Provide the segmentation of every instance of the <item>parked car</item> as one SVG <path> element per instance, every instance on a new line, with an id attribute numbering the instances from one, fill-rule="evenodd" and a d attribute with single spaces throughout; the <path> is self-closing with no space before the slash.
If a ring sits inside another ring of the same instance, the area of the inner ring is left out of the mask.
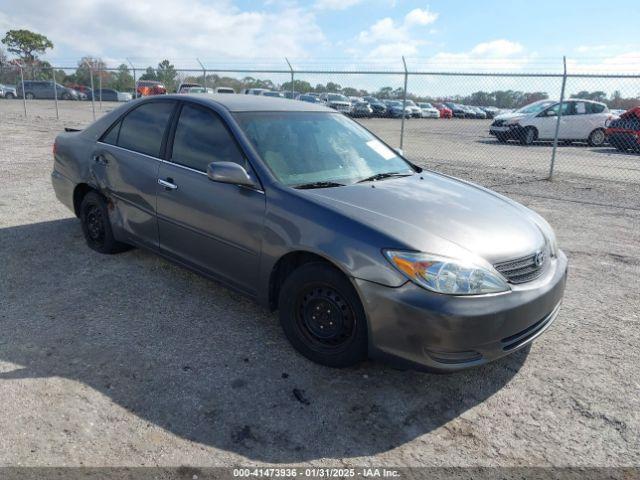
<path id="1" fill-rule="evenodd" d="M 185 90 L 183 88 L 182 94 L 202 94 L 213 93 L 213 89 L 208 89 L 204 87 L 198 86 L 194 86 L 196 87 L 190 87 Z"/>
<path id="2" fill-rule="evenodd" d="M 300 94 L 300 92 L 288 90 L 287 90 L 283 92 L 284 99 L 285 98 L 292 99 L 296 99 Z"/>
<path id="3" fill-rule="evenodd" d="M 538 140 L 553 140 L 558 116 L 560 109 L 560 103 L 552 100 L 542 100 L 528 105 L 511 113 L 496 116 L 490 127 L 489 133 L 495 136 L 501 142 L 505 142 L 511 139 L 519 141 L 527 146 Z M 586 141 L 592 146 L 602 146 L 606 140 L 605 130 L 606 122 L 613 117 L 604 103 L 580 99 L 568 99 L 563 102 L 558 137 L 565 142 L 578 141 Z"/>
<path id="4" fill-rule="evenodd" d="M 631 109 L 621 114 L 619 118 L 615 118 L 610 120 L 605 131 L 606 138 L 609 144 L 621 151 L 625 151 L 630 150 L 636 152 L 640 152 L 640 106 Z"/>
<path id="5" fill-rule="evenodd" d="M 369 104 L 365 101 L 356 101 L 358 102 L 352 103 L 351 110 L 350 114 L 355 117 L 363 118 L 367 118 L 373 116 L 373 111 Z"/>
<path id="6" fill-rule="evenodd" d="M 418 105 L 421 110 L 421 118 L 440 118 L 440 114 L 439 110 L 434 107 L 431 103 L 425 102 L 418 103 Z"/>
<path id="7" fill-rule="evenodd" d="M 456 118 L 467 118 L 468 114 L 467 109 L 462 105 L 457 104 L 452 102 L 445 102 L 444 106 L 445 105 L 452 111 L 452 115 Z"/>
<path id="8" fill-rule="evenodd" d="M 178 86 L 175 93 L 184 94 L 188 93 L 188 92 L 190 88 L 198 87 L 202 88 L 202 85 L 198 83 L 183 82 L 178 85 Z"/>
<path id="9" fill-rule="evenodd" d="M 295 99 L 297 100 L 306 102 L 311 103 L 322 103 L 318 96 L 316 96 L 309 94 L 299 94 Z"/>
<path id="10" fill-rule="evenodd" d="M 283 94 L 281 92 L 275 91 L 265 91 L 260 93 L 260 95 L 269 97 L 284 98 L 285 98 Z"/>
<path id="11" fill-rule="evenodd" d="M 405 106 L 409 109 L 411 113 L 411 117 L 418 118 L 422 117 L 422 113 L 421 108 L 416 105 L 416 103 L 409 99 L 406 99 L 405 104 Z"/>
<path id="12" fill-rule="evenodd" d="M 99 89 L 95 91 L 96 100 L 102 99 L 103 101 L 124 102 L 132 100 L 132 96 L 131 93 L 125 92 L 120 92 L 113 89 Z"/>
<path id="13" fill-rule="evenodd" d="M 269 89 L 261 88 L 247 88 L 243 90 L 243 94 L 257 95 L 261 95 L 263 93 L 261 92 L 270 91 Z"/>
<path id="14" fill-rule="evenodd" d="M 447 372 L 480 365 L 519 350 L 538 338 L 556 319 L 564 293 L 568 259 L 557 246 L 554 232 L 547 222 L 531 210 L 488 189 L 417 167 L 355 122 L 324 106 L 261 96 L 173 96 L 149 97 L 113 109 L 83 131 L 61 133 L 55 139 L 52 181 L 56 197 L 78 216 L 88 247 L 103 254 L 120 252 L 134 245 L 156 252 L 179 264 L 216 279 L 279 311 L 280 324 L 293 347 L 310 360 L 332 367 L 347 367 L 372 356 L 400 365 Z"/>
<path id="15" fill-rule="evenodd" d="M 445 105 L 441 103 L 434 103 L 433 106 L 438 110 L 440 114 L 440 118 L 452 118 L 453 114 L 452 110 Z"/>
<path id="16" fill-rule="evenodd" d="M 236 93 L 234 89 L 230 87 L 216 87 L 215 89 L 215 93 L 220 94 L 234 94 Z"/>
<path id="17" fill-rule="evenodd" d="M 159 95 L 163 95 L 167 94 L 166 88 L 161 82 L 148 80 L 140 80 L 136 82 L 136 92 L 138 97 L 145 96 Z"/>
<path id="18" fill-rule="evenodd" d="M 54 92 L 53 82 L 49 81 L 36 81 L 28 80 L 24 82 L 24 97 L 28 99 L 54 99 L 57 93 L 57 98 L 61 100 L 79 100 L 80 98 L 79 92 L 73 89 L 69 88 L 57 83 Z M 22 83 L 18 83 L 16 90 L 17 96 L 21 97 L 23 96 Z"/>
<path id="19" fill-rule="evenodd" d="M 370 96 L 366 96 L 362 98 L 368 103 L 372 110 L 374 116 L 378 117 L 382 117 L 386 116 L 387 110 L 386 105 L 381 101 L 375 97 Z"/>
<path id="20" fill-rule="evenodd" d="M 0 98 L 10 99 L 14 99 L 17 98 L 17 91 L 15 87 L 11 87 L 6 85 L 0 84 Z"/>
<path id="21" fill-rule="evenodd" d="M 387 116 L 393 118 L 402 118 L 403 116 L 406 118 L 411 118 L 412 114 L 411 107 L 405 106 L 403 110 L 403 102 L 398 100 L 385 100 Z"/>
<path id="22" fill-rule="evenodd" d="M 351 103 L 347 97 L 341 94 L 335 93 L 322 93 L 319 99 L 329 107 L 342 113 L 350 114 L 351 108 Z"/>
<path id="23" fill-rule="evenodd" d="M 467 108 L 470 110 L 476 119 L 486 119 L 487 115 L 485 111 L 479 107 L 475 106 L 468 106 Z"/>
<path id="24" fill-rule="evenodd" d="M 485 113 L 486 114 L 486 118 L 491 119 L 492 119 L 497 115 L 500 113 L 500 109 L 496 107 L 492 107 L 491 106 L 487 107 L 480 107 Z"/>

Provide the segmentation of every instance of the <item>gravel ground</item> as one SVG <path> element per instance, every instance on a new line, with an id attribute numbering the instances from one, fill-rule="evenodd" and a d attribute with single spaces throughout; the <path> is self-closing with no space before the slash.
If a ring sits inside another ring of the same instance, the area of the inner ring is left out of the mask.
<path id="1" fill-rule="evenodd" d="M 584 147 L 561 147 L 557 165 L 565 165 L 554 182 L 535 180 L 546 168 L 543 158 L 550 147 L 501 146 L 486 137 L 487 122 L 407 121 L 407 152 L 418 161 L 487 184 L 538 211 L 556 228 L 560 244 L 571 260 L 570 275 L 564 304 L 556 324 L 528 349 L 484 367 L 447 376 L 397 371 L 373 362 L 339 372 L 312 364 L 295 353 L 282 334 L 275 316 L 224 287 L 139 249 L 115 256 L 102 256 L 85 247 L 78 221 L 56 201 L 49 181 L 52 139 L 65 126 L 84 126 L 91 118 L 90 103 L 65 102 L 58 122 L 51 102 L 29 102 L 29 119 L 21 118 L 21 102 L 0 101 L 2 191 L 0 202 L 0 465 L 54 466 L 219 466 L 273 463 L 355 466 L 640 466 L 640 348 L 638 277 L 640 270 L 640 210 L 637 173 L 640 159 Z M 399 122 L 374 120 L 365 122 L 387 139 L 399 131 Z M 500 165 L 494 152 L 521 162 L 521 166 Z M 580 172 L 580 162 L 591 168 Z"/>

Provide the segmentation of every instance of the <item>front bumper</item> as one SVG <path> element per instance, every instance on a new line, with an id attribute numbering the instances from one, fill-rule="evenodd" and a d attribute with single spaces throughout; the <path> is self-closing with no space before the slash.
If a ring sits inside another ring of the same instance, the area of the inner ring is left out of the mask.
<path id="1" fill-rule="evenodd" d="M 517 140 L 521 139 L 524 133 L 524 128 L 519 124 L 511 124 L 499 126 L 491 125 L 489 131 L 490 135 L 499 136 L 506 138 L 517 139 Z"/>
<path id="2" fill-rule="evenodd" d="M 514 285 L 509 293 L 477 296 L 455 296 L 432 293 L 408 281 L 397 289 L 359 279 L 355 282 L 367 314 L 369 333 L 369 355 L 403 367 L 434 371 L 449 372 L 480 365 L 509 354 L 527 345 L 544 332 L 556 318 L 564 294 L 568 265 L 565 253 L 559 252 L 558 256 L 552 260 L 541 277 L 526 284 Z"/>

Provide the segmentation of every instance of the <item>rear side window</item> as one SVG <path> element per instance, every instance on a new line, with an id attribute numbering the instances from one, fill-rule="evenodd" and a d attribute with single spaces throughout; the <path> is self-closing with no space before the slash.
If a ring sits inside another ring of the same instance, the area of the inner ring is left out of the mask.
<path id="1" fill-rule="evenodd" d="M 595 114 L 602 113 L 605 111 L 605 105 L 596 103 L 587 103 L 587 113 L 591 114 Z"/>
<path id="2" fill-rule="evenodd" d="M 246 167 L 245 160 L 235 141 L 219 117 L 209 109 L 191 104 L 185 104 L 181 111 L 174 137 L 171 161 L 194 169 L 205 172 L 209 164 L 213 162 L 234 162 Z"/>
<path id="3" fill-rule="evenodd" d="M 151 103 L 146 103 L 138 107 L 126 115 L 121 122 L 117 145 L 121 147 L 151 156 L 158 157 L 160 153 L 163 137 L 173 109 L 175 104 L 174 102 L 155 102 Z"/>

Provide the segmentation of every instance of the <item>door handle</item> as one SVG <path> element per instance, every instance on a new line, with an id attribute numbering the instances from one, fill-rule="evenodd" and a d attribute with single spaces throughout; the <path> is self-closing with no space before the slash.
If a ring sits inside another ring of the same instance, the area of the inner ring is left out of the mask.
<path id="1" fill-rule="evenodd" d="M 96 154 L 98 155 L 94 155 L 93 158 L 94 162 L 103 165 L 107 165 L 108 163 L 108 161 L 106 157 L 105 157 L 101 154 Z"/>
<path id="2" fill-rule="evenodd" d="M 179 187 L 176 184 L 172 183 L 174 181 L 170 178 L 166 179 L 168 180 L 159 179 L 158 178 L 157 183 L 162 186 L 167 190 L 175 190 Z"/>

